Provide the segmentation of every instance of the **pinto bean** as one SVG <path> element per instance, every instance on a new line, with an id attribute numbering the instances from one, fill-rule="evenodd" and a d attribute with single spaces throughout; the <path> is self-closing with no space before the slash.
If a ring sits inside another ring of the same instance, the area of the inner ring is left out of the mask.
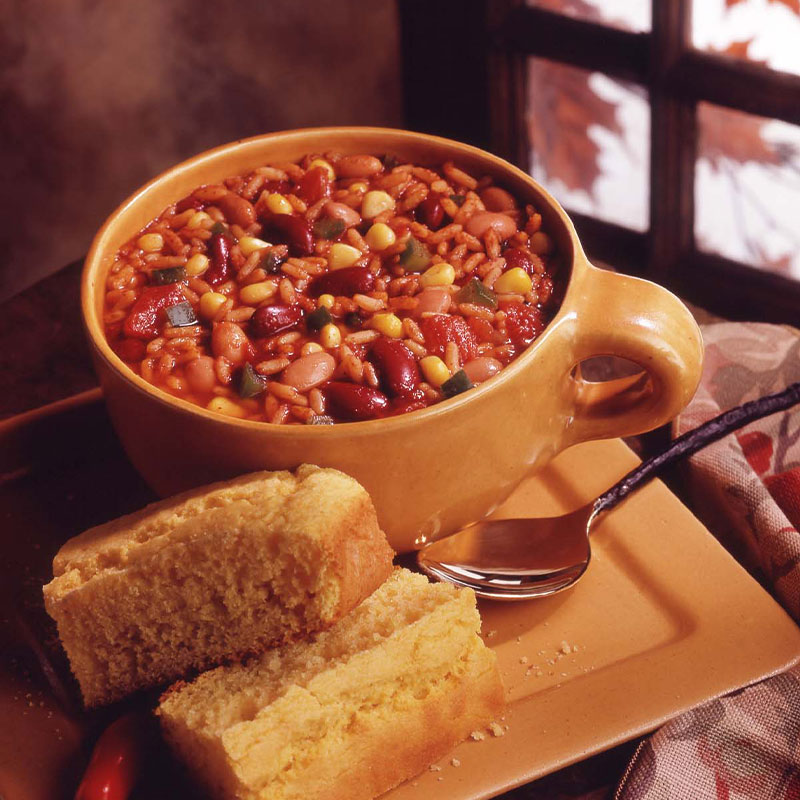
<path id="1" fill-rule="evenodd" d="M 223 212 L 229 221 L 238 225 L 243 228 L 250 226 L 256 219 L 255 207 L 247 200 L 234 192 L 229 192 L 217 201 L 217 205 Z"/>
<path id="2" fill-rule="evenodd" d="M 463 369 L 470 381 L 475 384 L 481 383 L 499 372 L 502 368 L 501 362 L 491 357 L 485 356 L 481 356 L 467 362 L 463 367 Z"/>
<path id="3" fill-rule="evenodd" d="M 360 154 L 343 156 L 336 165 L 337 176 L 341 178 L 363 178 L 376 174 L 382 170 L 383 166 L 380 160 L 374 156 Z"/>
<path id="4" fill-rule="evenodd" d="M 430 287 L 424 289 L 417 297 L 418 303 L 414 310 L 414 315 L 419 317 L 424 313 L 446 313 L 450 307 L 452 300 L 450 292 L 446 288 L 438 287 Z"/>
<path id="5" fill-rule="evenodd" d="M 215 324 L 212 333 L 212 351 L 216 357 L 222 356 L 235 365 L 241 364 L 245 361 L 250 350 L 250 343 L 244 331 L 234 323 L 228 321 Z"/>
<path id="6" fill-rule="evenodd" d="M 517 208 L 516 202 L 513 196 L 505 190 L 496 186 L 489 186 L 480 193 L 480 198 L 488 212 L 500 212 L 513 210 Z"/>
<path id="7" fill-rule="evenodd" d="M 185 376 L 190 387 L 193 391 L 199 394 L 206 394 L 211 393 L 216 383 L 216 376 L 214 368 L 214 359 L 209 356 L 199 356 L 199 357 L 187 363 L 184 368 Z"/>
<path id="8" fill-rule="evenodd" d="M 514 234 L 518 230 L 515 221 L 505 214 L 486 211 L 479 211 L 470 216 L 465 225 L 465 229 L 470 235 L 480 238 L 491 228 L 496 232 L 500 241 L 504 241 Z"/>
<path id="9" fill-rule="evenodd" d="M 324 214 L 330 218 L 342 220 L 348 228 L 361 223 L 361 217 L 358 212 L 346 204 L 330 201 L 324 205 Z"/>
<path id="10" fill-rule="evenodd" d="M 314 352 L 300 358 L 293 362 L 283 371 L 282 382 L 292 386 L 300 392 L 305 392 L 329 380 L 333 374 L 336 366 L 336 360 L 327 352 Z"/>

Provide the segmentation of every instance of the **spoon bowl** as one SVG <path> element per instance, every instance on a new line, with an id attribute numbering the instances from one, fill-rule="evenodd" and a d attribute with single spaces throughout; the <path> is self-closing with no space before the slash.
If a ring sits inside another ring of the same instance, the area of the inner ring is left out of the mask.
<path id="1" fill-rule="evenodd" d="M 678 438 L 660 453 L 643 462 L 597 499 L 566 515 L 546 518 L 485 520 L 469 526 L 450 536 L 432 542 L 419 551 L 417 558 L 419 567 L 432 578 L 473 589 L 479 597 L 497 600 L 526 600 L 550 595 L 573 586 L 585 573 L 591 560 L 590 533 L 599 516 L 610 511 L 634 491 L 657 475 L 664 467 L 692 454 L 751 422 L 800 403 L 800 381 L 779 392 L 731 409 Z"/>

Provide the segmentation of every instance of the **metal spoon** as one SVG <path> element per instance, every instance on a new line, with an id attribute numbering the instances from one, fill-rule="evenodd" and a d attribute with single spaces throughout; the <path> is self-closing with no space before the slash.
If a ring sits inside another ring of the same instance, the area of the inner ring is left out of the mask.
<path id="1" fill-rule="evenodd" d="M 569 514 L 548 518 L 485 520 L 428 545 L 419 551 L 417 558 L 420 568 L 431 577 L 473 589 L 481 597 L 498 600 L 522 600 L 550 595 L 572 586 L 586 572 L 591 556 L 589 534 L 598 517 L 612 509 L 666 466 L 694 453 L 753 421 L 788 408 L 800 402 L 800 381 L 779 392 L 747 403 L 725 412 L 675 440 L 662 452 L 646 460 L 598 498 Z"/>

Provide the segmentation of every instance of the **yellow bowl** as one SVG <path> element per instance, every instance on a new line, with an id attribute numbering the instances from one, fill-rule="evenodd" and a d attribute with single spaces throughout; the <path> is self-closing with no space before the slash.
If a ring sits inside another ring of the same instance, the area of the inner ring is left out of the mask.
<path id="1" fill-rule="evenodd" d="M 408 551 L 485 516 L 504 500 L 526 475 L 564 448 L 584 440 L 637 434 L 667 422 L 687 404 L 696 389 L 702 365 L 702 343 L 698 328 L 685 306 L 666 290 L 648 281 L 596 269 L 587 261 L 569 218 L 555 200 L 524 172 L 485 151 L 450 140 L 400 130 L 349 127 L 299 130 L 261 136 L 213 149 L 168 170 L 131 196 L 114 212 L 95 237 L 86 262 L 82 282 L 82 309 L 95 363 L 113 424 L 133 464 L 155 491 L 163 495 L 253 470 L 293 468 L 305 462 L 338 468 L 359 480 L 369 490 L 388 538 L 396 551 Z M 102 318 L 105 277 L 118 248 L 166 207 L 202 184 L 217 182 L 269 162 L 295 160 L 307 153 L 328 150 L 350 153 L 397 154 L 402 160 L 429 165 L 451 160 L 475 175 L 490 174 L 504 187 L 539 210 L 568 270 L 566 293 L 560 309 L 543 334 L 525 353 L 480 387 L 426 409 L 386 419 L 324 426 L 283 426 L 228 418 L 174 397 L 143 380 L 119 359 L 104 337 Z M 606 354 L 627 358 L 642 366 L 648 376 L 592 385 L 575 374 L 574 367 L 585 358 Z"/>

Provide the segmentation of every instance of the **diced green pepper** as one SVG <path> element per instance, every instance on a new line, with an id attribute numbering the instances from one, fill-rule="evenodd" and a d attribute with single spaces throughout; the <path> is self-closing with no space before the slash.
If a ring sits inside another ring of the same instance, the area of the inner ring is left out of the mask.
<path id="1" fill-rule="evenodd" d="M 228 229 L 222 222 L 216 221 L 212 226 L 209 231 L 213 234 L 224 234 L 228 233 Z"/>
<path id="2" fill-rule="evenodd" d="M 193 308 L 188 301 L 184 301 L 172 306 L 167 307 L 165 310 L 168 321 L 172 327 L 183 327 L 193 325 L 197 323 L 197 319 Z"/>
<path id="3" fill-rule="evenodd" d="M 313 232 L 315 236 L 328 240 L 336 239 L 345 229 L 345 224 L 343 220 L 336 218 L 326 218 L 317 219 L 313 226 Z"/>
<path id="4" fill-rule="evenodd" d="M 456 372 L 446 381 L 441 385 L 441 389 L 445 397 L 449 398 L 473 388 L 473 385 L 462 368 Z"/>
<path id="5" fill-rule="evenodd" d="M 265 391 L 268 383 L 267 378 L 256 372 L 250 363 L 244 365 L 240 375 L 238 391 L 241 398 L 246 398 L 254 397 Z"/>
<path id="6" fill-rule="evenodd" d="M 466 196 L 462 194 L 451 194 L 449 197 L 450 200 L 460 207 L 466 201 Z"/>
<path id="7" fill-rule="evenodd" d="M 361 328 L 364 321 L 361 315 L 357 312 L 350 312 L 345 316 L 344 320 L 347 326 L 353 328 Z"/>
<path id="8" fill-rule="evenodd" d="M 309 330 L 314 331 L 319 331 L 333 320 L 328 309 L 324 306 L 323 305 L 306 315 L 306 323 Z"/>
<path id="9" fill-rule="evenodd" d="M 152 284 L 160 286 L 180 282 L 186 280 L 186 272 L 183 266 L 177 266 L 168 268 L 151 270 L 150 275 L 150 279 Z"/>
<path id="10" fill-rule="evenodd" d="M 333 418 L 329 416 L 325 415 L 315 415 L 309 418 L 308 424 L 315 425 L 334 425 L 335 423 Z"/>
<path id="11" fill-rule="evenodd" d="M 389 172 L 401 163 L 397 156 L 393 154 L 387 153 L 381 159 L 385 170 Z"/>
<path id="12" fill-rule="evenodd" d="M 427 247 L 421 242 L 412 236 L 408 240 L 404 249 L 399 258 L 399 263 L 405 267 L 407 271 L 416 272 L 423 272 L 429 265 L 432 258 L 431 254 Z"/>
<path id="13" fill-rule="evenodd" d="M 493 310 L 497 308 L 498 304 L 497 298 L 494 292 L 483 285 L 478 278 L 474 277 L 455 294 L 455 301 L 458 303 L 466 303 L 483 306 Z"/>
<path id="14" fill-rule="evenodd" d="M 278 254 L 274 251 L 270 250 L 262 259 L 259 266 L 269 274 L 277 274 L 281 272 L 281 265 L 286 261 L 285 257 Z"/>

